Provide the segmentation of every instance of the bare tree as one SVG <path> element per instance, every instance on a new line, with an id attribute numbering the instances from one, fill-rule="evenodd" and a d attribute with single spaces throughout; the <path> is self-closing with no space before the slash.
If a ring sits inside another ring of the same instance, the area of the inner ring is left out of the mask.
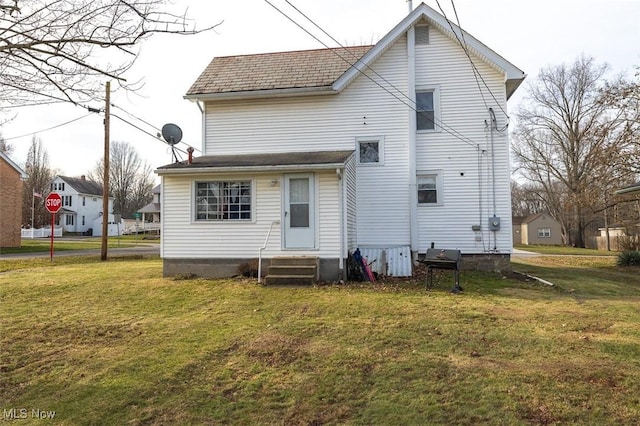
<path id="1" fill-rule="evenodd" d="M 110 145 L 110 156 L 109 179 L 110 195 L 114 197 L 114 213 L 129 217 L 152 200 L 152 190 L 154 186 L 151 166 L 142 160 L 135 148 L 126 142 L 116 141 Z M 102 184 L 104 175 L 104 160 L 100 160 L 88 174 L 90 179 Z"/>
<path id="2" fill-rule="evenodd" d="M 0 134 L 0 152 L 2 152 L 10 156 L 14 149 L 14 146 L 8 142 L 4 139 L 1 133 Z"/>
<path id="3" fill-rule="evenodd" d="M 50 192 L 50 185 L 53 178 L 49 163 L 49 158 L 47 152 L 39 138 L 33 137 L 27 156 L 25 167 L 27 178 L 24 183 L 23 188 L 23 194 L 22 217 L 23 224 L 27 224 L 31 225 L 32 211 L 32 205 L 34 208 L 34 226 L 39 227 L 50 223 L 50 214 L 47 212 L 43 202 L 44 196 Z M 36 198 L 34 203 L 34 193 L 39 194 L 42 198 Z"/>
<path id="4" fill-rule="evenodd" d="M 592 57 L 581 56 L 570 66 L 562 65 L 549 67 L 541 71 L 535 83 L 528 87 L 528 103 L 520 107 L 517 113 L 518 124 L 513 139 L 513 149 L 520 173 L 531 182 L 542 189 L 550 213 L 559 220 L 568 233 L 569 243 L 579 247 L 585 247 L 585 229 L 589 223 L 600 217 L 596 210 L 605 203 L 604 195 L 609 193 L 632 173 L 630 160 L 635 149 L 633 137 L 635 130 L 629 123 L 623 111 L 603 101 L 603 90 L 607 65 L 597 65 Z"/>
<path id="5" fill-rule="evenodd" d="M 5 105 L 24 105 L 66 101 L 77 103 L 101 97 L 104 77 L 124 83 L 123 75 L 132 65 L 136 57 L 136 48 L 142 40 L 154 34 L 161 33 L 188 35 L 210 30 L 217 25 L 209 26 L 199 30 L 184 14 L 174 14 L 162 8 L 168 3 L 164 0 L 0 0 L 0 94 L 0 98 Z"/>

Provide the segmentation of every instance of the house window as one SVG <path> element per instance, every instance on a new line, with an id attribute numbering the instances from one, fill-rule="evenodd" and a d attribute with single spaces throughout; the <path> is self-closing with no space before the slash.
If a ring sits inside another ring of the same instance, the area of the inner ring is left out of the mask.
<path id="1" fill-rule="evenodd" d="M 357 148 L 358 162 L 359 164 L 378 165 L 383 164 L 384 154 L 383 138 L 379 137 L 373 138 L 357 138 Z"/>
<path id="2" fill-rule="evenodd" d="M 72 196 L 63 196 L 63 206 L 67 206 L 71 207 L 72 205 Z"/>
<path id="3" fill-rule="evenodd" d="M 424 89 L 416 92 L 416 121 L 418 130 L 437 130 L 436 122 L 438 121 L 438 110 L 439 94 L 438 89 Z"/>
<path id="4" fill-rule="evenodd" d="M 431 172 L 420 172 L 417 178 L 418 204 L 422 205 L 438 205 L 442 204 L 442 180 L 440 171 L 433 171 Z"/>
<path id="5" fill-rule="evenodd" d="M 74 225 L 74 216 L 72 215 L 65 215 L 65 224 L 68 225 Z"/>
<path id="6" fill-rule="evenodd" d="M 537 231 L 538 238 L 550 238 L 551 236 L 551 228 L 538 228 Z"/>
<path id="7" fill-rule="evenodd" d="M 85 206 L 86 202 L 86 197 L 83 196 L 82 199 L 82 206 Z"/>
<path id="8" fill-rule="evenodd" d="M 85 224 L 85 216 L 82 216 L 82 226 L 86 225 Z"/>
<path id="9" fill-rule="evenodd" d="M 197 182 L 195 192 L 195 220 L 251 220 L 251 181 L 212 181 L 210 182 Z"/>

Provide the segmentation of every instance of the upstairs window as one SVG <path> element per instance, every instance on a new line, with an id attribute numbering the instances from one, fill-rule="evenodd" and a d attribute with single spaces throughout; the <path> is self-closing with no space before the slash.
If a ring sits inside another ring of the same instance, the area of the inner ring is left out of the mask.
<path id="1" fill-rule="evenodd" d="M 421 91 L 416 93 L 416 103 L 417 125 L 417 130 L 435 130 L 436 111 L 435 108 L 435 90 L 430 90 L 428 91 Z"/>
<path id="2" fill-rule="evenodd" d="M 252 202 L 250 181 L 210 181 L 208 182 L 197 182 L 195 190 L 196 201 L 195 206 L 195 219 L 199 221 L 234 220 L 251 220 Z"/>
<path id="3" fill-rule="evenodd" d="M 71 207 L 72 205 L 72 196 L 62 196 L 63 202 L 63 206 Z"/>

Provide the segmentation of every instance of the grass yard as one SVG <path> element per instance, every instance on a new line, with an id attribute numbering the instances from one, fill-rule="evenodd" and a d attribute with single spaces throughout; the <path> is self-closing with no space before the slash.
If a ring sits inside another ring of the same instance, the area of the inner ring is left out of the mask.
<path id="1" fill-rule="evenodd" d="M 32 414 L 54 412 L 56 424 L 295 424 L 308 425 L 335 424 L 469 424 L 636 424 L 640 423 L 640 270 L 617 269 L 614 258 L 555 258 L 540 256 L 514 263 L 514 269 L 537 275 L 558 284 L 554 287 L 484 273 L 462 272 L 463 295 L 450 295 L 451 275 L 441 275 L 434 289 L 426 293 L 420 282 L 396 281 L 380 284 L 329 285 L 305 288 L 264 288 L 249 280 L 175 280 L 162 278 L 160 259 L 96 261 L 92 258 L 73 258 L 64 263 L 27 265 L 18 261 L 5 261 L 0 276 L 0 415 L 6 420 L 26 412 L 24 424 L 42 424 Z"/>
<path id="2" fill-rule="evenodd" d="M 79 238 L 75 239 L 63 238 L 54 238 L 54 251 L 100 249 L 102 244 L 100 236 L 91 238 Z M 21 243 L 21 247 L 13 248 L 0 248 L 0 254 L 24 253 L 50 252 L 50 238 L 40 238 L 38 239 L 22 239 Z M 119 248 L 132 247 L 141 244 L 152 244 L 158 242 L 151 240 L 143 240 L 141 236 L 128 236 L 114 237 L 108 237 L 108 248 Z"/>
<path id="3" fill-rule="evenodd" d="M 552 255 L 567 255 L 590 256 L 617 256 L 619 252 L 611 251 L 566 246 L 544 245 L 517 245 L 515 248 L 531 252 Z"/>

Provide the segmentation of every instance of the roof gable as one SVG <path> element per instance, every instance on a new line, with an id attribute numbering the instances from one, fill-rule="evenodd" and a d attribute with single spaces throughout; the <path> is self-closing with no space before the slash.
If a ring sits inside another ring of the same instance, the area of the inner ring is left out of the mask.
<path id="1" fill-rule="evenodd" d="M 421 3 L 388 33 L 344 74 L 334 83 L 334 89 L 340 91 L 369 66 L 414 25 L 425 22 L 434 27 L 453 40 L 464 39 L 469 50 L 474 54 L 505 75 L 507 100 L 525 78 L 525 73 L 492 50 L 468 33 L 457 26 L 442 15 L 424 3 Z"/>
<path id="2" fill-rule="evenodd" d="M 469 51 L 505 75 L 507 100 L 524 79 L 525 73 L 472 36 L 458 27 L 436 11 L 422 2 L 377 43 L 373 46 L 359 46 L 235 56 L 214 58 L 188 91 L 184 98 L 202 100 L 231 98 L 285 96 L 295 94 L 309 94 L 338 93 L 351 83 L 357 76 L 367 68 L 413 26 L 419 23 L 427 23 L 450 38 L 455 40 L 464 38 Z"/>
<path id="3" fill-rule="evenodd" d="M 21 168 L 12 160 L 4 153 L 0 150 L 0 158 L 5 161 L 8 165 L 17 171 L 22 179 L 26 179 L 27 175 L 25 171 Z"/>

